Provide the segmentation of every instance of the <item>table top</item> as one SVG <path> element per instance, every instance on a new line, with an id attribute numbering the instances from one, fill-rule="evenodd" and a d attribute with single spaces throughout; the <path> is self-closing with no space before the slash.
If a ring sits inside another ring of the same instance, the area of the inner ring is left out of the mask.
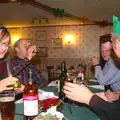
<path id="1" fill-rule="evenodd" d="M 68 103 L 64 103 L 64 105 L 62 111 L 61 111 L 64 115 L 64 116 L 70 120 L 100 120 L 96 114 L 89 109 L 86 105 L 81 105 L 76 107 L 75 105 L 72 105 L 72 115 L 70 112 L 68 108 L 69 104 L 68 106 Z M 21 114 L 23 114 L 23 105 L 22 103 L 18 101 L 17 103 L 16 101 L 16 111 L 14 112 Z M 42 89 L 43 90 L 49 92 L 54 92 L 55 95 L 59 95 L 58 94 L 57 90 L 55 86 L 49 86 Z M 95 86 L 89 86 L 89 89 L 93 92 L 102 92 L 103 90 L 104 89 L 100 86 L 98 84 L 95 88 Z M 23 116 L 19 115 L 15 115 L 15 119 L 13 120 L 23 120 Z"/>

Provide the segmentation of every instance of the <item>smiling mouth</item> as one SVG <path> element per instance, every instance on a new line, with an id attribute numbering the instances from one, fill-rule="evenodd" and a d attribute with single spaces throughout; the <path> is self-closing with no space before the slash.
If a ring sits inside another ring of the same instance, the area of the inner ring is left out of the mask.
<path id="1" fill-rule="evenodd" d="M 5 54 L 5 52 L 0 52 L 0 54 Z"/>

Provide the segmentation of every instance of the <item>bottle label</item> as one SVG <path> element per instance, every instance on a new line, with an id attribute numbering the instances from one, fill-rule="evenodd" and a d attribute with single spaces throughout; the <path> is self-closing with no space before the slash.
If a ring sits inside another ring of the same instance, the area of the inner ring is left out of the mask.
<path id="1" fill-rule="evenodd" d="M 24 103 L 24 115 L 27 116 L 34 116 L 38 114 L 38 95 L 34 95 L 36 96 L 25 96 L 23 97 Z"/>

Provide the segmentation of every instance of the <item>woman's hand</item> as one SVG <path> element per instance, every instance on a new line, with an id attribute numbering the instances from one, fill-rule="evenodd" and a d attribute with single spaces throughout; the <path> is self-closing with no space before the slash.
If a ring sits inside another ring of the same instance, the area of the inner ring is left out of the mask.
<path id="1" fill-rule="evenodd" d="M 22 87 L 14 89 L 16 93 L 22 93 L 24 91 L 24 87 L 26 86 L 22 85 L 20 86 Z"/>
<path id="2" fill-rule="evenodd" d="M 8 86 L 16 83 L 18 80 L 17 78 L 13 77 L 9 76 L 11 77 L 8 77 L 0 81 L 0 91 L 6 90 L 13 89 L 13 87 L 6 87 Z"/>

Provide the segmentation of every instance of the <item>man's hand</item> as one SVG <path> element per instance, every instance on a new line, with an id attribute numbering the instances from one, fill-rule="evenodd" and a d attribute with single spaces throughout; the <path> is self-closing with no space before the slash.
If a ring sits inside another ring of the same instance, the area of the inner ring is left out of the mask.
<path id="1" fill-rule="evenodd" d="M 109 102 L 108 98 L 106 97 L 104 92 L 99 92 L 101 93 L 94 93 L 102 99 Z"/>
<path id="2" fill-rule="evenodd" d="M 94 56 L 92 59 L 92 65 L 94 66 L 98 64 L 99 64 L 99 58 Z"/>
<path id="3" fill-rule="evenodd" d="M 32 58 L 32 57 L 36 55 L 36 47 L 37 46 L 34 45 L 30 46 L 27 52 L 27 57 L 30 61 Z"/>
<path id="4" fill-rule="evenodd" d="M 74 83 L 65 82 L 64 91 L 64 92 L 68 98 L 73 99 L 71 100 L 77 101 L 83 103 L 85 103 L 89 105 L 90 100 L 93 95 L 94 95 L 88 88 L 83 85 L 73 84 Z"/>
<path id="5" fill-rule="evenodd" d="M 109 89 L 106 93 L 105 91 L 105 96 L 107 97 L 108 101 L 113 102 L 119 99 L 120 97 L 120 93 L 116 91 L 117 92 L 111 92 Z"/>

